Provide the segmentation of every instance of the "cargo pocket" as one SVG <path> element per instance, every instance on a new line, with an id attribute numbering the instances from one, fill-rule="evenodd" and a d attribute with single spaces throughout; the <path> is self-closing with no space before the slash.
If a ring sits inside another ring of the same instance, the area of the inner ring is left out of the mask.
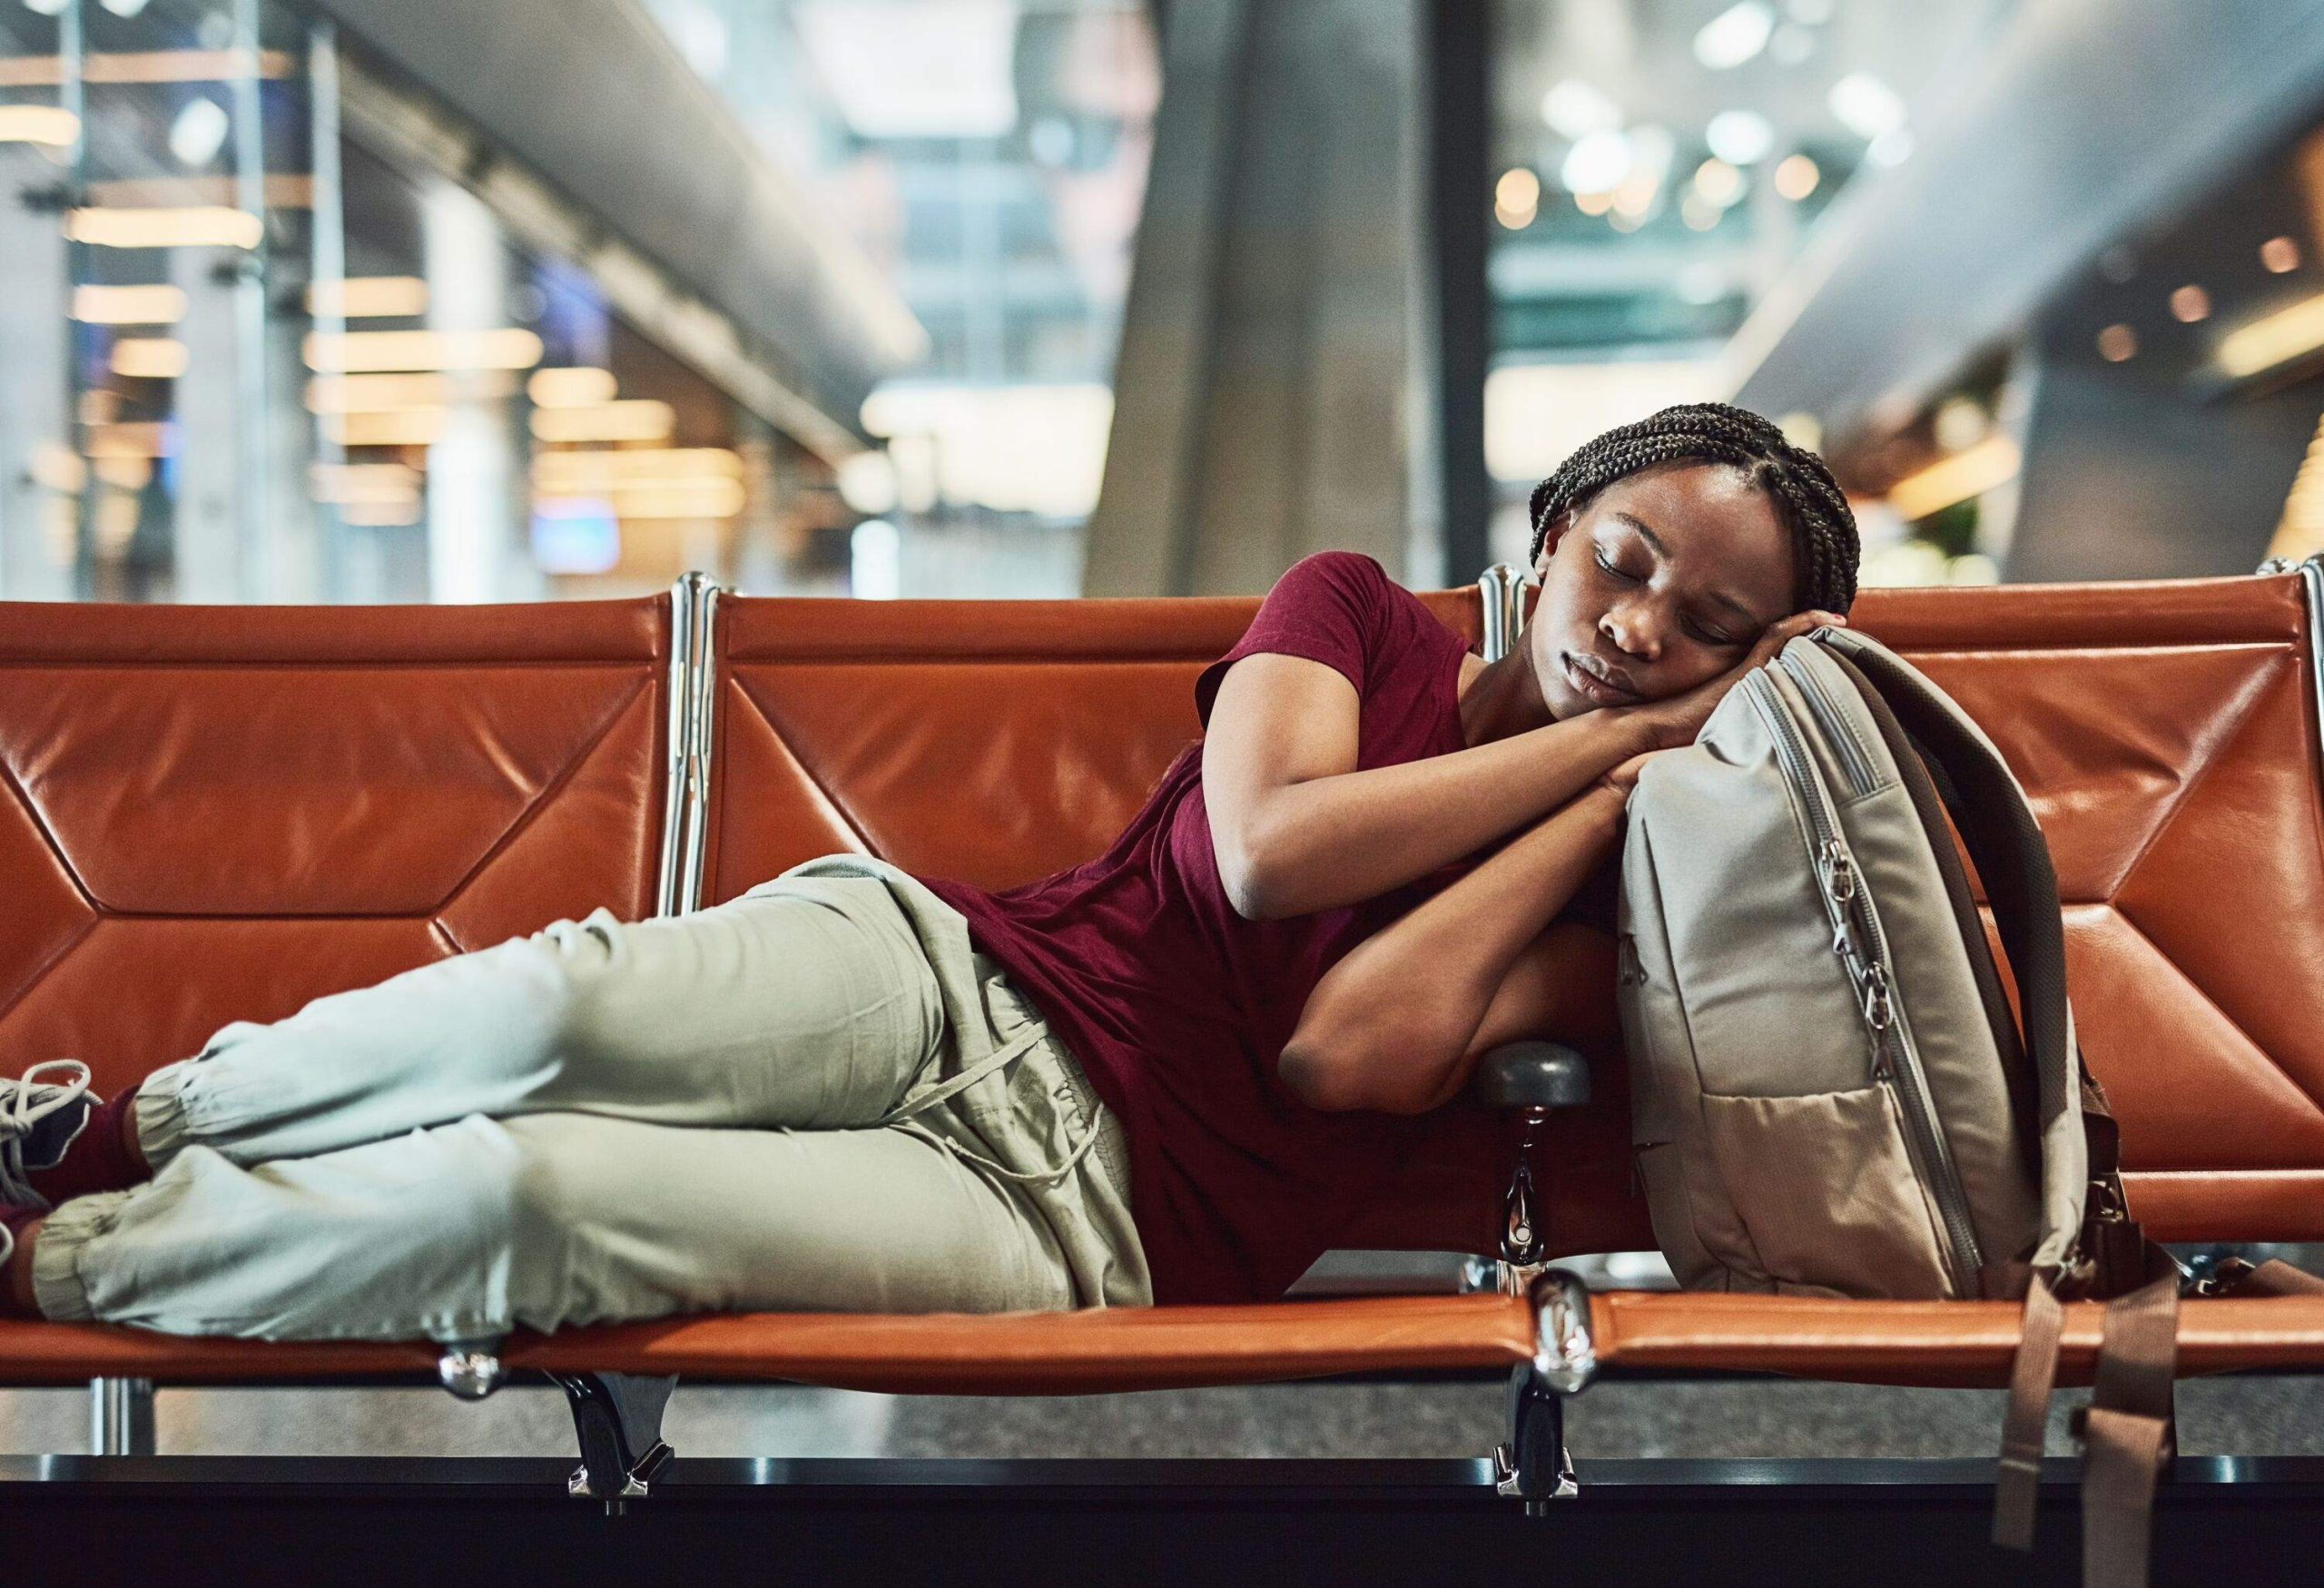
<path id="1" fill-rule="evenodd" d="M 1713 1160 L 1767 1275 L 1779 1288 L 1866 1298 L 1943 1299 L 1951 1295 L 1943 1243 L 1934 1209 L 1911 1165 L 1896 1100 L 1887 1087 L 1872 1087 L 1787 1098 L 1703 1096 L 1703 1119 Z"/>

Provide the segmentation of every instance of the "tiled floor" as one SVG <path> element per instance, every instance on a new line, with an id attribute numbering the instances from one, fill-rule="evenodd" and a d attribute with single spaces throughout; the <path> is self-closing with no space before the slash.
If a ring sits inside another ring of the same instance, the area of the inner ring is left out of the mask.
<path id="1" fill-rule="evenodd" d="M 1298 1385 L 1065 1398 L 901 1397 L 798 1388 L 680 1387 L 665 1430 L 679 1453 L 711 1455 L 1445 1457 L 1483 1455 L 1500 1436 L 1500 1383 Z M 1763 1382 L 1600 1383 L 1572 1406 L 1568 1434 L 1576 1455 L 1990 1455 L 1998 1435 L 1998 1394 Z M 163 1454 L 567 1455 L 575 1449 L 561 1392 L 523 1386 L 471 1406 L 434 1390 L 164 1391 L 157 1400 L 158 1444 Z M 2188 1382 L 2180 1390 L 2181 1446 L 2191 1454 L 2324 1455 L 2324 1377 L 2300 1376 Z M 88 1396 L 79 1390 L 0 1393 L 0 1453 L 71 1453 L 88 1449 Z M 2063 1453 L 2063 1404 L 2053 1424 L 2053 1449 Z"/>

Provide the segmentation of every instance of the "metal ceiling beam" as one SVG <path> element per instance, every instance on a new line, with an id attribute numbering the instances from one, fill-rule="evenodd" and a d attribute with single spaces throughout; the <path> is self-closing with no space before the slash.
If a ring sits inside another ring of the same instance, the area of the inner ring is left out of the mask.
<path id="1" fill-rule="evenodd" d="M 861 402 L 875 380 L 918 358 L 925 341 L 921 326 L 875 267 L 758 151 L 712 88 L 688 67 L 635 0 L 312 0 L 386 64 L 392 66 L 606 230 L 601 243 L 615 264 L 641 259 L 731 325 L 742 350 L 768 379 L 753 407 L 817 451 L 841 455 L 859 445 Z"/>
<path id="2" fill-rule="evenodd" d="M 2302 130 L 2324 105 L 2324 0 L 2026 0 L 1955 80 L 1935 84 L 1915 116 L 1918 152 L 1905 164 L 1845 192 L 1796 262 L 1735 338 L 1728 353 L 1737 400 L 1765 413 L 1815 412 L 1840 443 L 1905 422 L 1941 390 L 1977 352 L 2015 337 L 2058 290 L 2102 250 L 2181 210 L 2203 191 Z"/>

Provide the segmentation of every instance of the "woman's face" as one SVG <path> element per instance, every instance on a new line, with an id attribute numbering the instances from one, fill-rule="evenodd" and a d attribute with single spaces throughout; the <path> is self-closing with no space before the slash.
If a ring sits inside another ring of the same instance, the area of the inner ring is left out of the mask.
<path id="1" fill-rule="evenodd" d="M 1738 469 L 1715 464 L 1675 463 L 1642 470 L 1605 488 L 1551 529 L 1535 569 L 1542 585 L 1526 636 L 1531 662 L 1551 715 L 1561 720 L 1596 709 L 1675 695 L 1739 666 L 1766 626 L 1790 613 L 1795 575 L 1792 539 L 1770 498 Z"/>

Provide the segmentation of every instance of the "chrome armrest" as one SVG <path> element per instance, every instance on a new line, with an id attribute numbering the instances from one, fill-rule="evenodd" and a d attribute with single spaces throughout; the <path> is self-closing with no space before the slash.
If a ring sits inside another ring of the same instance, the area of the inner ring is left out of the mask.
<path id="1" fill-rule="evenodd" d="M 1523 1110 L 1523 1135 L 1505 1203 L 1500 1260 L 1501 1289 L 1521 1295 L 1541 1272 L 1547 1243 L 1535 1174 L 1536 1137 L 1551 1109 L 1579 1107 L 1591 1100 L 1590 1072 L 1586 1056 L 1568 1046 L 1537 1040 L 1508 1044 L 1491 1050 L 1481 1058 L 1472 1078 L 1472 1095 L 1489 1107 Z"/>
<path id="2" fill-rule="evenodd" d="M 1480 1059 L 1472 1079 L 1472 1092 L 1479 1101 L 1493 1107 L 1540 1110 L 1586 1105 L 1591 1099 L 1590 1075 L 1588 1060 L 1578 1050 L 1554 1042 L 1536 1041 L 1507 1044 L 1489 1050 Z"/>

